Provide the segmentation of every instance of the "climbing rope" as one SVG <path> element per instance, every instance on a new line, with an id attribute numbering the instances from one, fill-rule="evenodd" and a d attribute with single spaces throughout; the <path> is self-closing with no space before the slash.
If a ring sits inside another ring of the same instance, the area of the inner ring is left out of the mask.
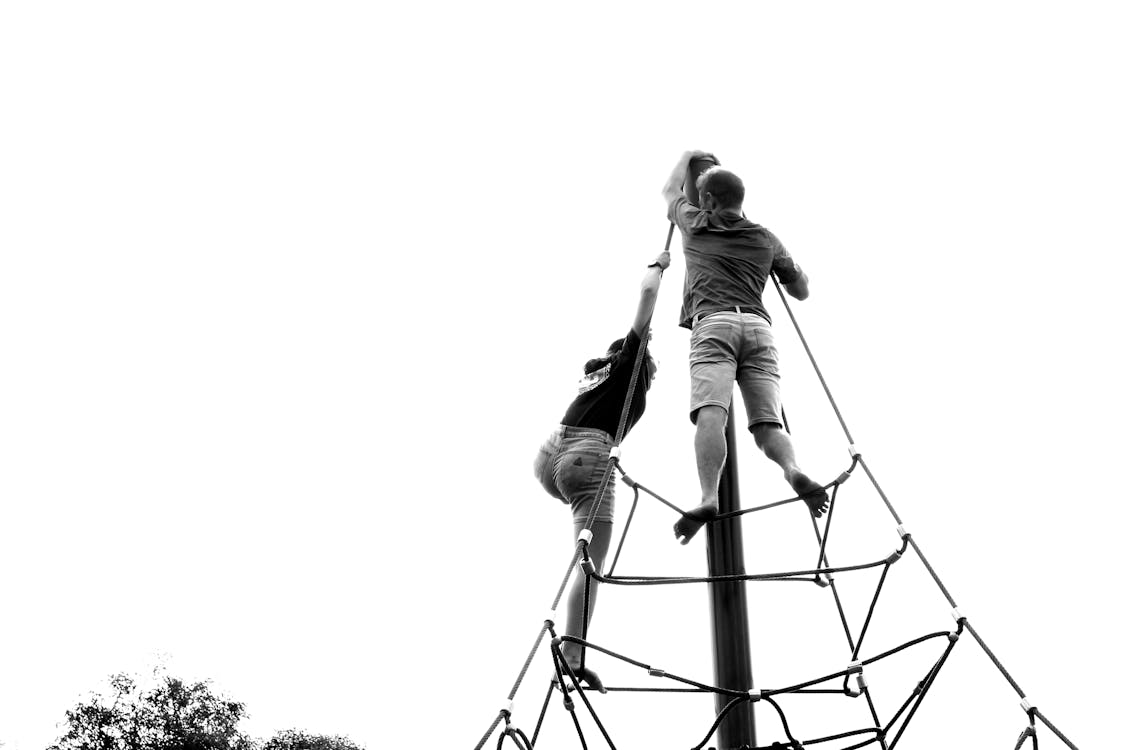
<path id="1" fill-rule="evenodd" d="M 544 623 L 507 698 L 510 706 L 547 632 L 553 633 L 553 617 L 576 565 L 581 560 L 584 565 L 591 566 L 588 551 L 588 544 L 592 537 L 591 529 L 601 505 L 607 488 L 619 461 L 619 446 L 625 432 L 641 368 L 645 360 L 649 336 L 649 323 L 641 333 L 639 345 L 606 469 L 602 477 L 586 522 L 576 544 L 575 551 L 552 605 L 551 615 Z M 474 749 L 480 750 L 510 709 L 502 709 Z M 589 578 L 584 593 L 583 631 L 588 627 Z M 663 251 L 669 252 L 675 224 L 670 222 Z M 562 671 L 556 670 L 561 684 Z M 583 667 L 586 654 L 583 650 Z"/>
<path id="2" fill-rule="evenodd" d="M 960 620 L 956 602 L 911 535 L 903 533 L 903 522 L 861 455 L 855 447 L 855 443 L 817 362 L 797 321 L 791 306 L 783 293 L 777 276 L 773 274 L 771 278 L 809 360 L 836 415 L 839 423 L 849 443 L 849 450 L 863 468 L 869 479 L 899 527 L 899 532 L 910 544 Z M 1028 703 L 1026 695 L 972 625 L 965 619 L 965 627 L 1024 703 Z M 1031 706 L 1026 709 L 1031 718 L 1038 716 L 1051 731 L 1072 750 L 1077 750 L 1076 746 L 1042 715 L 1036 707 Z"/>
<path id="3" fill-rule="evenodd" d="M 909 696 L 887 724 L 881 725 L 875 716 L 873 726 L 836 735 L 804 740 L 806 745 L 864 734 L 872 734 L 870 739 L 853 747 L 880 742 L 894 731 L 897 740 L 913 716 L 913 710 L 920 702 L 958 640 L 960 632 L 960 626 L 956 631 L 940 631 L 923 636 L 862 661 L 856 661 L 841 670 L 810 680 L 774 690 L 733 690 L 705 684 L 656 668 L 651 665 L 579 638 L 563 636 L 551 643 L 557 669 L 565 669 L 559 644 L 565 642 L 573 642 L 645 671 L 651 677 L 672 680 L 692 687 L 685 689 L 676 689 L 675 692 L 706 692 L 731 698 L 693 750 L 700 750 L 711 737 L 725 716 L 738 705 L 748 701 L 768 703 L 775 711 L 790 743 L 798 742 L 790 729 L 786 713 L 776 698 L 784 695 L 835 693 L 856 697 L 867 693 L 865 681 L 863 689 L 851 690 L 846 687 L 834 690 L 818 689 L 813 686 L 844 678 L 862 676 L 864 668 L 905 650 L 935 639 L 947 638 L 947 645 L 913 693 Z M 583 688 L 576 682 L 563 699 L 568 700 L 570 690 L 579 694 L 606 741 L 613 747 L 613 743 L 601 721 L 585 696 Z M 634 692 L 673 692 L 669 689 L 632 687 L 626 689 Z M 549 692 L 540 715 L 539 728 L 553 692 Z M 573 712 L 572 699 L 566 710 Z"/>
<path id="4" fill-rule="evenodd" d="M 614 574 L 642 492 L 681 515 L 685 511 L 627 475 L 620 465 L 620 446 L 649 339 L 647 326 L 642 336 L 609 460 L 585 526 L 551 608 L 508 696 L 508 705 L 501 710 L 474 750 L 480 750 L 503 721 L 505 726 L 498 739 L 497 750 L 509 739 L 518 750 L 531 750 L 535 746 L 554 694 L 559 692 L 583 750 L 589 747 L 571 694 L 575 692 L 611 750 L 617 749 L 574 670 L 563 657 L 561 647 L 565 642 L 581 646 L 584 667 L 585 652 L 593 650 L 645 671 L 651 677 L 670 680 L 689 687 L 671 688 L 609 687 L 606 692 L 664 692 L 709 693 L 730 698 L 694 750 L 702 750 L 728 714 L 746 702 L 768 704 L 776 713 L 787 742 L 774 742 L 769 748 L 797 750 L 816 743 L 856 739 L 846 750 L 877 744 L 884 750 L 894 750 L 963 633 L 968 631 L 1019 696 L 1030 723 L 1017 740 L 1017 750 L 1030 738 L 1034 750 L 1038 750 L 1037 718 L 1072 750 L 1078 749 L 1036 708 L 963 614 L 893 506 L 858 449 L 775 275 L 774 284 L 848 442 L 851 465 L 823 489 L 831 491 L 823 530 L 810 513 L 819 551 L 815 568 L 780 572 L 713 576 L 622 576 Z M 849 647 L 852 661 L 845 669 L 780 689 L 740 691 L 709 685 L 661 670 L 587 640 L 590 585 L 594 580 L 607 585 L 639 586 L 750 581 L 808 581 L 831 590 Z M 915 553 L 952 608 L 956 630 L 931 632 L 863 660 L 858 658 L 890 569 L 910 550 Z M 901 545 L 884 558 L 850 565 L 829 565 L 827 547 L 839 490 L 859 465 L 896 522 Z M 815 693 L 833 693 L 855 698 L 863 695 L 871 716 L 872 726 L 817 738 L 796 739 L 778 697 Z M 863 668 L 938 638 L 946 638 L 945 648 L 887 722 L 880 721 Z M 588 552 L 592 523 L 615 471 L 621 474 L 623 483 L 633 489 L 633 501 L 608 573 L 597 572 Z M 547 634 L 554 672 L 531 739 L 511 724 L 512 702 Z M 853 636 L 836 584 L 835 575 L 876 568 L 883 567 L 857 638 Z M 556 634 L 553 616 L 577 564 L 585 576 L 582 637 Z M 787 505 L 803 498 L 799 496 L 718 515 L 717 521 Z M 816 687 L 842 679 L 840 688 Z M 674 227 L 670 225 L 664 251 L 669 249 Z"/>

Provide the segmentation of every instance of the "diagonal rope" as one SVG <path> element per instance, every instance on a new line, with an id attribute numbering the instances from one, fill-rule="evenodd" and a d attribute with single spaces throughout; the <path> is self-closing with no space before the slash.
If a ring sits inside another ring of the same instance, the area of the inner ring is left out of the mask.
<path id="1" fill-rule="evenodd" d="M 614 449 L 620 444 L 625 432 L 641 368 L 645 361 L 651 320 L 640 333 L 640 342 L 638 348 L 613 444 Z M 610 459 L 602 478 L 591 510 L 584 527 L 584 531 L 590 531 L 619 460 L 617 450 L 611 450 Z M 553 628 L 553 623 L 549 620 L 542 626 L 513 686 L 508 696 L 509 701 L 513 700 L 542 642 L 544 635 Z M 556 610 L 579 558 L 589 561 L 586 539 L 580 538 L 575 547 L 575 552 L 552 605 L 552 613 Z M 502 709 L 474 749 L 480 750 L 508 713 L 507 709 Z M 663 252 L 669 252 L 675 224 L 670 222 Z M 588 607 L 584 606 L 583 619 L 583 633 L 588 626 Z"/>
<path id="2" fill-rule="evenodd" d="M 854 445 L 854 441 L 816 360 L 796 319 L 791 307 L 782 291 L 781 286 L 776 274 L 770 274 L 779 296 L 787 312 L 826 395 L 833 409 L 850 445 Z"/>
<path id="3" fill-rule="evenodd" d="M 645 362 L 651 326 L 651 319 L 640 333 L 640 340 L 613 443 L 614 450 L 619 446 L 624 437 L 641 369 Z M 590 512 L 585 525 L 585 530 L 590 530 L 603 500 L 605 491 L 619 462 L 618 450 L 611 451 L 610 460 L 607 466 Z M 675 224 L 670 222 L 663 252 L 669 252 Z"/>
<path id="4" fill-rule="evenodd" d="M 774 285 L 814 370 L 835 413 L 838 421 L 849 443 L 849 450 L 862 467 L 882 500 L 895 520 L 899 525 L 900 533 L 918 555 L 926 569 L 956 613 L 957 606 L 952 596 L 928 560 L 911 534 L 903 532 L 903 522 L 861 455 L 855 450 L 855 442 L 792 309 L 782 290 L 776 274 L 771 274 Z M 965 627 L 1022 700 L 1027 697 L 1009 672 L 966 619 L 958 615 L 959 626 L 963 623 Z M 1033 708 L 1028 712 L 1038 715 L 1051 730 L 1066 744 L 1074 750 L 1078 750 L 1073 743 L 1041 716 L 1037 709 Z"/>

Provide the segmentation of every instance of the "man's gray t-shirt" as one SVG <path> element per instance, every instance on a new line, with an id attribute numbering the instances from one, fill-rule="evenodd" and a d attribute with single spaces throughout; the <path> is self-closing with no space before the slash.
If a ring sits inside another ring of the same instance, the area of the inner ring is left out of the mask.
<path id="1" fill-rule="evenodd" d="M 732 211 L 706 211 L 693 206 L 684 195 L 669 204 L 668 217 L 681 231 L 685 259 L 685 274 L 680 326 L 690 329 L 696 314 L 736 307 L 757 314 L 770 321 L 762 301 L 762 294 L 766 281 L 772 272 L 776 273 L 780 282 L 786 284 L 801 279 L 802 271 L 776 236 L 766 228 L 751 222 Z"/>

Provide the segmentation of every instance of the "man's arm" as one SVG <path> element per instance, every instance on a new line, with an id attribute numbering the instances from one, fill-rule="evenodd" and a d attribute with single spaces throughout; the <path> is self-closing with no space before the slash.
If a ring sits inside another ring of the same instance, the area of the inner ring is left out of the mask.
<path id="1" fill-rule="evenodd" d="M 648 268 L 642 281 L 640 299 L 632 327 L 633 331 L 638 337 L 642 337 L 651 320 L 656 302 L 663 272 L 670 264 L 670 254 L 664 250 Z"/>
<path id="2" fill-rule="evenodd" d="M 787 250 L 777 237 L 767 230 L 766 232 L 774 245 L 775 253 L 771 269 L 790 296 L 801 301 L 809 297 L 808 276 L 794 260 Z"/>
<path id="3" fill-rule="evenodd" d="M 807 299 L 809 295 L 808 282 L 808 275 L 802 270 L 798 279 L 794 281 L 782 284 L 786 291 L 790 296 L 800 301 Z"/>
<path id="4" fill-rule="evenodd" d="M 683 187 L 687 178 L 690 163 L 693 158 L 706 155 L 706 152 L 695 150 L 684 152 L 674 168 L 663 189 L 663 193 L 666 203 L 670 204 L 679 197 L 684 195 Z"/>

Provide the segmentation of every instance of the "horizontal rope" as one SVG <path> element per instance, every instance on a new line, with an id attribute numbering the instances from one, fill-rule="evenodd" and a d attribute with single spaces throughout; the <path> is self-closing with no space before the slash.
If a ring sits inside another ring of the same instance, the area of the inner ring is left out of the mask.
<path id="1" fill-rule="evenodd" d="M 662 576 L 645 577 L 639 576 L 605 576 L 595 573 L 593 577 L 603 583 L 618 585 L 652 585 L 754 581 L 783 580 L 798 576 L 812 576 L 850 572 L 869 569 L 883 565 L 891 565 L 901 559 L 906 550 L 907 546 L 905 540 L 899 550 L 885 558 L 872 562 L 846 566 L 836 566 L 775 573 L 749 574 L 738 574 L 715 576 L 692 577 Z"/>
<path id="2" fill-rule="evenodd" d="M 717 521 L 740 516 L 804 500 L 810 493 L 804 494 L 765 504 L 735 511 L 731 511 L 717 515 L 712 521 Z M 831 482 L 821 486 L 816 491 L 837 488 L 849 478 L 858 461 L 858 454 L 852 461 L 851 466 Z"/>

